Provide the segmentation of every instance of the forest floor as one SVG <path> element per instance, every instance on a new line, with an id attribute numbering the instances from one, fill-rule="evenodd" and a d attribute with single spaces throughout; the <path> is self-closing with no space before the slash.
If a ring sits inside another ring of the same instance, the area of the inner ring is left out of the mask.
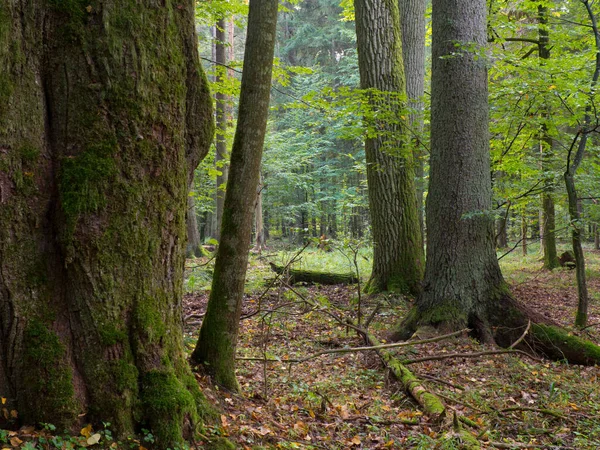
<path id="1" fill-rule="evenodd" d="M 358 335 L 333 319 L 329 313 L 357 320 L 359 301 L 357 286 L 287 286 L 277 281 L 267 262 L 288 263 L 295 252 L 272 252 L 251 257 L 239 339 L 237 375 L 242 389 L 239 395 L 217 389 L 205 376 L 196 375 L 203 391 L 219 410 L 219 421 L 204 428 L 205 436 L 226 436 L 240 449 L 465 449 L 450 423 L 437 423 L 426 416 L 396 382 L 373 351 L 344 352 L 348 348 L 366 345 Z M 408 366 L 423 382 L 424 387 L 442 397 L 450 414 L 469 419 L 462 427 L 481 443 L 481 448 L 530 449 L 600 449 L 600 368 L 579 366 L 509 354 L 467 357 L 471 354 L 494 349 L 465 337 L 393 350 L 400 360 L 457 354 L 466 355 L 415 363 Z M 514 252 L 501 260 L 502 270 L 516 297 L 568 328 L 573 324 L 577 300 L 574 271 L 559 269 L 549 272 L 541 269 L 540 254 L 533 248 L 527 257 Z M 0 430 L 0 449 L 62 449 L 103 448 L 111 434 L 109 430 L 94 432 L 86 426 L 79 436 L 58 436 L 51 424 L 43 424 L 43 430 L 27 427 L 17 431 Z M 206 304 L 214 260 L 203 258 L 188 261 L 185 302 L 185 340 L 187 351 L 193 350 Z M 392 296 L 359 296 L 363 322 L 378 307 L 368 330 L 384 341 L 389 330 L 404 316 L 411 306 L 411 300 Z M 331 252 L 308 248 L 299 257 L 298 268 L 347 273 L 353 265 L 353 251 L 347 246 Z M 585 251 L 590 298 L 590 328 L 578 334 L 600 344 L 600 253 L 589 249 Z M 143 436 L 109 448 L 143 450 L 152 437 L 147 430 Z M 363 281 L 367 280 L 371 255 L 362 249 L 355 258 Z M 99 444 L 87 444 L 98 435 L 103 437 Z M 203 448 L 201 442 L 191 448 Z"/>
<path id="2" fill-rule="evenodd" d="M 252 258 L 239 341 L 238 378 L 242 388 L 241 395 L 219 391 L 205 378 L 199 378 L 204 392 L 221 410 L 220 423 L 210 429 L 212 433 L 226 436 L 242 449 L 280 448 L 285 449 L 462 449 L 451 426 L 437 424 L 424 415 L 390 375 L 374 352 L 327 353 L 301 362 L 286 362 L 306 358 L 320 352 L 366 345 L 356 333 L 341 326 L 323 311 L 333 311 L 339 316 L 356 318 L 358 303 L 356 286 L 279 286 L 267 290 L 264 284 L 275 277 L 266 264 L 273 256 Z M 600 368 L 578 366 L 515 355 L 502 354 L 472 358 L 456 356 L 447 359 L 412 364 L 408 367 L 422 379 L 425 386 L 444 400 L 449 412 L 473 420 L 472 426 L 462 425 L 481 442 L 482 448 L 555 448 L 600 449 Z M 573 323 L 577 301 L 574 271 L 563 269 L 543 272 L 537 251 L 526 257 L 513 253 L 502 260 L 503 271 L 517 298 L 549 316 L 567 328 Z M 385 341 L 386 333 L 411 308 L 410 300 L 391 297 L 363 297 L 361 301 L 362 317 L 368 317 L 377 304 L 381 305 L 369 329 Z M 425 345 L 405 347 L 395 353 L 399 359 L 421 358 L 431 355 L 468 354 L 492 349 L 468 338 L 453 339 Z M 200 290 L 186 295 L 184 302 L 187 317 L 186 344 L 192 350 L 207 301 L 207 293 Z M 600 324 L 600 253 L 588 249 L 586 253 L 590 296 L 590 324 Z M 308 248 L 302 256 L 304 268 L 318 264 L 327 268 L 328 253 Z M 600 343 L 600 325 L 577 333 Z M 362 266 L 369 265 L 363 257 Z"/>

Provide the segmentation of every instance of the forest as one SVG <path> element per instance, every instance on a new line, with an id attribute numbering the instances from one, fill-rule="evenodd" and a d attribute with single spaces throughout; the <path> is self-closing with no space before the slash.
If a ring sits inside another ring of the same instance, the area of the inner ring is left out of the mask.
<path id="1" fill-rule="evenodd" d="M 592 0 L 0 0 L 0 450 L 166 449 L 600 449 L 600 121 L 595 94 L 600 73 L 600 3 Z"/>

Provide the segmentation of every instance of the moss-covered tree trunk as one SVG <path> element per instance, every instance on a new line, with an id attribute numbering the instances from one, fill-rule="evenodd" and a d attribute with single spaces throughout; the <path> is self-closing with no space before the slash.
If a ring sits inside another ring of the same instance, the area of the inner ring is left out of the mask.
<path id="1" fill-rule="evenodd" d="M 357 43 L 361 88 L 371 90 L 369 101 L 371 110 L 365 118 L 369 130 L 365 143 L 369 203 L 374 245 L 374 257 L 372 274 L 367 286 L 370 292 L 392 290 L 413 294 L 419 293 L 423 270 L 423 249 L 418 215 L 414 176 L 415 172 L 413 155 L 405 144 L 407 136 L 403 129 L 402 111 L 405 94 L 405 84 L 398 3 L 390 0 L 355 0 Z"/>
<path id="2" fill-rule="evenodd" d="M 211 291 L 206 314 L 201 327 L 198 343 L 192 355 L 192 361 L 197 364 L 203 364 L 206 371 L 213 376 L 215 382 L 231 390 L 239 389 L 235 374 L 235 355 L 251 235 L 253 218 L 270 98 L 272 68 L 276 31 L 278 0 L 250 0 L 248 26 L 237 126 L 233 144 L 220 241 L 217 253 Z"/>
<path id="3" fill-rule="evenodd" d="M 186 232 L 186 200 L 193 170 L 208 148 L 213 132 L 210 98 L 198 59 L 193 2 L 121 0 L 16 0 L 0 3 L 0 397 L 6 397 L 22 423 L 46 422 L 72 428 L 84 423 L 110 422 L 121 435 L 133 433 L 140 423 L 152 429 L 162 449 L 180 442 L 201 414 L 202 396 L 186 362 L 182 347 L 181 295 Z"/>
<path id="4" fill-rule="evenodd" d="M 569 335 L 540 314 L 530 310 L 513 299 L 502 277 L 494 248 L 494 220 L 491 211 L 491 190 L 488 124 L 487 74 L 484 48 L 486 41 L 486 4 L 484 0 L 434 0 L 432 21 L 433 31 L 433 44 L 430 184 L 427 205 L 428 241 L 424 291 L 394 337 L 400 339 L 409 337 L 419 326 L 432 325 L 445 331 L 471 327 L 481 340 L 508 346 L 518 339 L 532 322 L 524 344 L 554 358 L 565 359 L 575 363 L 592 364 L 600 362 L 600 347 Z"/>

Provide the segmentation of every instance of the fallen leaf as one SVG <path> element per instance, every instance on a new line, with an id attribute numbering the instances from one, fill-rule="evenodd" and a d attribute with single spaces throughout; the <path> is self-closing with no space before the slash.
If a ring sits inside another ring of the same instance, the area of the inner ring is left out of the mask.
<path id="1" fill-rule="evenodd" d="M 220 417 L 221 419 L 221 423 L 223 427 L 228 427 L 229 425 L 229 423 L 226 416 L 225 415 L 221 415 Z"/>
<path id="2" fill-rule="evenodd" d="M 272 433 L 272 430 L 264 426 L 261 426 L 259 429 L 259 434 L 261 434 L 263 436 L 268 435 L 266 434 Z"/>
<path id="3" fill-rule="evenodd" d="M 14 437 L 10 439 L 10 442 L 13 447 L 17 447 L 21 445 L 23 441 L 17 437 Z"/>
<path id="4" fill-rule="evenodd" d="M 93 425 L 89 424 L 87 426 L 81 429 L 80 434 L 87 438 L 89 438 L 92 434 L 92 426 Z"/>
<path id="5" fill-rule="evenodd" d="M 97 433 L 96 433 L 87 438 L 87 441 L 86 441 L 88 445 L 94 445 L 99 443 L 101 438 L 101 434 Z"/>
<path id="6" fill-rule="evenodd" d="M 2 397 L 1 400 L 1 402 L 3 405 L 6 404 L 7 400 L 7 398 Z"/>

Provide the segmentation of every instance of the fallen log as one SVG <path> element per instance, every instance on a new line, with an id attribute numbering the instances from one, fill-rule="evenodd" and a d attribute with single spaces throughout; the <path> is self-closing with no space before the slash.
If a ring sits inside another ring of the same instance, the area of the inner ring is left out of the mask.
<path id="1" fill-rule="evenodd" d="M 440 398 L 426 389 L 418 378 L 385 348 L 377 348 L 375 350 L 383 361 L 403 387 L 417 402 L 422 407 L 423 411 L 435 421 L 440 421 L 444 419 L 446 415 L 446 407 Z M 382 345 L 378 339 L 368 331 L 364 330 L 363 334 L 371 346 L 378 347 Z"/>
<path id="2" fill-rule="evenodd" d="M 269 262 L 271 269 L 278 274 L 287 274 L 289 278 L 289 283 L 294 284 L 300 282 L 304 282 L 310 284 L 321 284 L 325 285 L 346 284 L 353 284 L 358 281 L 356 275 L 352 273 L 336 273 L 294 269 L 287 267 L 277 265 L 273 262 Z"/>

